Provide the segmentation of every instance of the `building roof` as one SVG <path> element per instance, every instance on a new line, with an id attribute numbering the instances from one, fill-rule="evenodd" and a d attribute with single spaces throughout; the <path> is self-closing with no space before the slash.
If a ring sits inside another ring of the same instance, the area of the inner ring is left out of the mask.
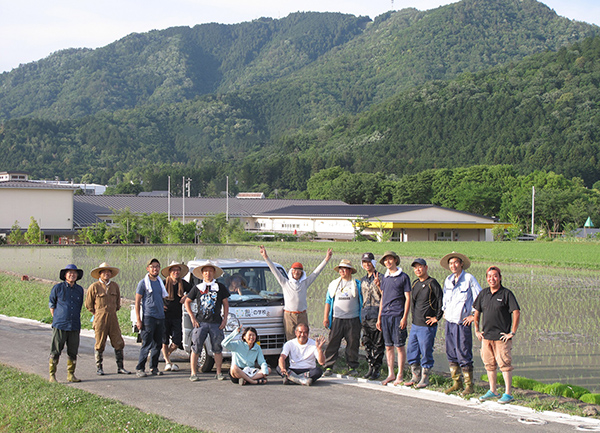
<path id="1" fill-rule="evenodd" d="M 436 209 L 449 211 L 464 215 L 487 219 L 493 222 L 493 218 L 461 211 L 441 207 L 436 205 L 428 204 L 375 205 L 346 205 L 333 205 L 325 207 L 312 206 L 308 205 L 300 206 L 291 206 L 268 211 L 263 214 L 265 217 L 286 215 L 299 217 L 306 216 L 340 218 L 352 218 L 375 219 L 393 216 L 393 215 L 422 210 Z M 420 222 L 423 219 L 419 218 Z"/>
<path id="2" fill-rule="evenodd" d="M 128 208 L 133 212 L 141 214 L 162 213 L 168 213 L 168 198 L 151 196 L 125 196 L 121 195 L 109 196 L 76 196 L 74 198 L 74 223 L 76 227 L 85 227 L 100 221 L 98 217 L 112 214 L 114 209 L 120 210 Z M 254 200 L 229 198 L 229 217 L 248 217 L 261 214 L 281 208 L 297 206 L 323 207 L 334 206 L 350 206 L 339 200 L 302 200 L 268 199 Z M 185 199 L 185 218 L 200 218 L 226 212 L 227 206 L 227 200 L 223 198 L 190 197 Z M 183 199 L 179 197 L 171 197 L 171 216 L 179 217 L 183 216 Z"/>
<path id="3" fill-rule="evenodd" d="M 0 188 L 6 188 L 29 189 L 53 189 L 70 190 L 74 190 L 79 189 L 72 185 L 67 185 L 49 184 L 45 183 L 22 180 L 23 181 L 12 180 L 10 181 L 0 181 Z"/>

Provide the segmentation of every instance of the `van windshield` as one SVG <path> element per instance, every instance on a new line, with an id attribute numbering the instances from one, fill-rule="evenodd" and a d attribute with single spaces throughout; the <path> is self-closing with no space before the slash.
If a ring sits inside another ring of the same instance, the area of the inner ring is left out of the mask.
<path id="1" fill-rule="evenodd" d="M 283 295 L 281 287 L 269 268 L 265 267 L 241 267 L 223 268 L 223 275 L 216 280 L 226 286 L 231 294 L 229 300 L 230 305 L 250 302 L 259 305 L 274 305 L 283 303 Z M 197 284 L 201 282 L 193 275 L 193 284 Z M 284 274 L 283 268 L 278 270 Z"/>

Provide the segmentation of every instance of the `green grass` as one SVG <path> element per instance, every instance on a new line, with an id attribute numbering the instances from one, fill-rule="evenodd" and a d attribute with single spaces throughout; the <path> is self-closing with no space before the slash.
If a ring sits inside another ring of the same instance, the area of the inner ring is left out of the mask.
<path id="1" fill-rule="evenodd" d="M 66 431 L 99 432 L 199 432 L 194 428 L 181 425 L 157 415 L 145 413 L 135 408 L 124 405 L 117 401 L 97 396 L 87 392 L 58 383 L 50 383 L 36 375 L 27 374 L 10 367 L 0 364 L 0 402 L 0 432 L 62 432 Z"/>
<path id="2" fill-rule="evenodd" d="M 386 251 L 393 250 L 402 257 L 407 257 L 411 258 L 422 257 L 433 260 L 438 260 L 446 254 L 455 251 L 463 253 L 473 261 L 480 261 L 494 263 L 504 263 L 525 264 L 566 268 L 600 270 L 600 245 L 596 242 L 581 243 L 575 242 L 555 241 L 553 242 L 409 242 L 404 243 L 348 242 L 327 243 L 307 242 L 273 243 L 265 244 L 268 250 L 281 250 L 324 251 L 329 247 L 333 248 L 336 254 L 352 254 L 354 258 L 367 251 L 373 252 L 377 259 Z"/>
<path id="3" fill-rule="evenodd" d="M 11 316 L 31 319 L 46 323 L 52 323 L 52 317 L 48 305 L 50 293 L 52 286 L 41 282 L 31 281 L 21 281 L 16 277 L 8 275 L 0 274 L 0 314 Z M 117 313 L 121 329 L 123 334 L 133 335 L 131 328 L 129 302 L 122 303 L 122 307 Z M 81 316 L 82 329 L 92 329 L 91 319 L 92 315 L 83 306 Z"/>

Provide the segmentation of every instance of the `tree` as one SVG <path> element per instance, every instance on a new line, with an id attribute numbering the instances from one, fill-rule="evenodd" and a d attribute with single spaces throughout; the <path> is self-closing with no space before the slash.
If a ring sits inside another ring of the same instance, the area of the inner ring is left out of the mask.
<path id="1" fill-rule="evenodd" d="M 30 219 L 30 223 L 28 229 L 24 235 L 25 240 L 30 244 L 39 244 L 44 243 L 44 234 L 36 220 L 35 220 L 33 216 Z"/>
<path id="2" fill-rule="evenodd" d="M 127 207 L 125 209 L 119 210 L 113 209 L 113 213 L 112 217 L 114 225 L 110 227 L 108 236 L 114 237 L 115 238 L 122 243 L 133 243 L 136 239 L 138 235 L 140 226 L 140 217 L 134 213 Z"/>
<path id="3" fill-rule="evenodd" d="M 169 225 L 167 214 L 161 213 L 153 213 L 151 214 L 145 214 L 141 216 L 139 234 L 144 237 L 146 242 L 153 244 L 158 244 L 163 243 L 168 239 Z"/>
<path id="4" fill-rule="evenodd" d="M 172 220 L 169 226 L 170 240 L 171 243 L 194 243 L 198 229 L 196 221 L 191 221 L 185 224 L 178 220 Z"/>
<path id="5" fill-rule="evenodd" d="M 87 242 L 93 244 L 101 244 L 108 240 L 107 237 L 108 225 L 104 222 L 100 222 L 87 227 L 85 227 L 79 230 L 79 239 L 84 242 Z"/>
<path id="6" fill-rule="evenodd" d="M 21 244 L 25 242 L 25 238 L 22 231 L 20 225 L 19 227 L 18 221 L 15 221 L 11 228 L 11 232 L 7 235 L 7 239 L 9 244 Z"/>

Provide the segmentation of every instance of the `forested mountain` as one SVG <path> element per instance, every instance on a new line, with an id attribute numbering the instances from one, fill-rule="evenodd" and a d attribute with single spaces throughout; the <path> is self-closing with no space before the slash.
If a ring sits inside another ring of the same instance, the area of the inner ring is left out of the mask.
<path id="1" fill-rule="evenodd" d="M 545 5 L 534 0 L 464 0 L 458 3 L 423 12 L 412 9 L 386 13 L 372 21 L 368 18 L 336 13 L 296 13 L 280 20 L 262 19 L 233 25 L 207 24 L 130 35 L 105 47 L 94 50 L 71 49 L 58 52 L 42 60 L 22 66 L 0 76 L 0 119 L 23 117 L 41 117 L 54 120 L 83 117 L 99 112 L 185 101 L 201 95 L 216 93 L 246 92 L 264 107 L 270 132 L 278 135 L 289 128 L 319 124 L 319 120 L 346 113 L 354 113 L 395 94 L 400 90 L 435 79 L 449 79 L 465 71 L 476 71 L 548 49 L 552 50 L 597 33 L 597 27 L 559 17 Z"/>
<path id="2" fill-rule="evenodd" d="M 131 35 L 104 48 L 93 50 L 65 50 L 0 76 L 0 150 L 4 155 L 0 170 L 27 170 L 35 178 L 62 178 L 107 183 L 144 181 L 143 189 L 166 189 L 166 175 L 193 177 L 192 194 L 213 194 L 221 190 L 226 173 L 234 179 L 234 188 L 289 191 L 305 191 L 309 177 L 324 168 L 338 166 L 356 172 L 379 172 L 398 177 L 432 168 L 511 163 L 520 174 L 541 168 L 583 178 L 589 186 L 600 178 L 599 148 L 599 92 L 600 38 L 582 39 L 597 32 L 597 27 L 564 19 L 534 0 L 467 0 L 430 11 L 405 10 L 370 19 L 339 14 L 298 13 L 281 20 L 262 19 L 236 25 L 211 24 Z"/>

